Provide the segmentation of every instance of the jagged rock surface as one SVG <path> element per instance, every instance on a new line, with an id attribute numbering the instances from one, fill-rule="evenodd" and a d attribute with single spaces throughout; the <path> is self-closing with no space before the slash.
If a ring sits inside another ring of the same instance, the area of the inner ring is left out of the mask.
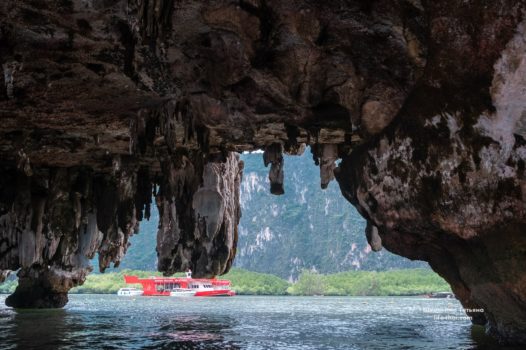
<path id="1" fill-rule="evenodd" d="M 239 190 L 243 164 L 236 153 L 217 154 L 207 163 L 198 165 L 201 169 L 196 168 L 184 155 L 168 162 L 164 173 L 169 175 L 161 185 L 157 198 L 160 214 L 160 226 L 157 239 L 158 269 L 168 274 L 183 270 L 191 269 L 196 276 L 218 275 L 230 269 L 235 255 L 238 236 L 237 227 L 240 219 Z M 197 157 L 203 157 L 199 153 Z"/>
<path id="2" fill-rule="evenodd" d="M 0 264 L 4 270 L 16 270 L 21 269 L 18 275 L 21 280 L 20 287 L 7 301 L 8 305 L 26 307 L 63 306 L 67 301 L 67 290 L 84 281 L 87 274 L 92 268 L 89 262 L 98 250 L 101 270 L 109 266 L 110 262 L 117 264 L 124 255 L 128 246 L 128 239 L 137 226 L 135 205 L 141 203 L 133 198 L 136 186 L 136 175 L 122 169 L 111 176 L 98 175 L 85 168 L 34 168 L 29 175 L 26 169 L 4 169 L 2 180 L 2 190 L 0 217 Z M 54 296 L 42 301 L 37 295 L 46 295 L 45 291 Z M 31 299 L 32 289 L 37 297 Z"/>
<path id="3" fill-rule="evenodd" d="M 526 231 L 526 179 L 525 175 L 526 145 L 524 126 L 526 119 L 526 40 L 526 26 L 520 15 L 524 2 L 507 3 L 507 15 L 491 16 L 492 11 L 502 11 L 501 4 L 495 3 L 477 17 L 462 17 L 474 9 L 449 2 L 450 6 L 433 5 L 430 19 L 432 45 L 435 52 L 412 98 L 407 100 L 396 122 L 384 133 L 343 159 L 336 175 L 344 196 L 351 201 L 368 221 L 368 236 L 393 252 L 414 259 L 425 260 L 450 283 L 459 300 L 467 309 L 485 309 L 484 314 L 472 314 L 474 323 L 486 324 L 488 331 L 504 341 L 526 343 Z M 492 35 L 473 36 L 469 28 L 475 24 Z M 458 18 L 464 18 L 463 24 L 458 23 Z"/>
<path id="4" fill-rule="evenodd" d="M 271 165 L 269 173 L 270 190 L 271 194 L 280 195 L 284 193 L 284 167 L 283 148 L 281 144 L 275 143 L 267 147 L 266 147 L 263 155 L 263 159 L 265 167 L 268 167 L 269 163 Z"/>
<path id="5" fill-rule="evenodd" d="M 439 2 L 414 0 L 338 1 L 329 2 L 256 0 L 238 1 L 149 0 L 111 1 L 81 0 L 56 1 L 8 0 L 0 2 L 0 61 L 3 72 L 0 88 L 0 276 L 19 267 L 22 283 L 9 302 L 19 306 L 63 306 L 65 291 L 85 278 L 85 258 L 99 251 L 101 269 L 120 260 L 139 221 L 148 216 L 151 193 L 155 195 L 162 216 L 158 238 L 159 268 L 167 273 L 189 267 L 202 276 L 226 272 L 234 256 L 239 209 L 237 188 L 242 167 L 231 152 L 265 148 L 275 193 L 282 192 L 282 152 L 301 153 L 304 144 L 311 144 L 324 186 L 336 175 L 343 193 L 369 222 L 368 238 L 375 249 L 385 248 L 408 257 L 425 260 L 450 283 L 465 306 L 485 307 L 485 316 L 475 318 L 503 340 L 526 342 L 524 228 L 525 222 L 525 57 L 524 0 L 480 1 L 443 0 Z M 24 305 L 25 295 L 32 289 L 34 302 Z M 335 153 L 344 161 L 334 170 Z"/>

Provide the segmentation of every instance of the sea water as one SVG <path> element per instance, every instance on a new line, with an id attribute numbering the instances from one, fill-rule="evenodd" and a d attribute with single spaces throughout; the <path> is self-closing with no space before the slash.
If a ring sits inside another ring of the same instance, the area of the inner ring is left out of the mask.
<path id="1" fill-rule="evenodd" d="M 64 309 L 54 310 L 14 310 L 4 305 L 6 295 L 0 295 L 0 349 L 226 349 L 460 349 L 493 349 L 495 345 L 488 341 L 477 327 L 473 328 L 456 299 L 433 299 L 413 297 L 339 297 L 243 296 L 219 298 L 121 297 L 114 295 L 70 295 L 70 301 Z"/>

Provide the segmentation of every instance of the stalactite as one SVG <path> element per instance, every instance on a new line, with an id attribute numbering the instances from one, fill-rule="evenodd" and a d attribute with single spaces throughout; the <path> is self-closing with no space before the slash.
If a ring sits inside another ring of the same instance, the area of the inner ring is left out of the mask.
<path id="1" fill-rule="evenodd" d="M 144 37 L 153 40 L 163 36 L 167 33 L 169 33 L 172 13 L 174 8 L 174 4 L 173 0 L 137 0 L 134 2 L 138 3 L 138 17 L 140 20 L 140 25 L 141 31 Z"/>
<path id="2" fill-rule="evenodd" d="M 15 79 L 16 73 L 20 66 L 18 62 L 14 61 L 12 62 L 2 64 L 4 78 L 4 82 L 6 90 L 6 94 L 8 99 L 14 99 L 15 97 Z"/>
<path id="3" fill-rule="evenodd" d="M 320 166 L 320 170 L 321 188 L 326 189 L 328 185 L 334 178 L 334 170 L 336 166 L 335 162 L 338 158 L 338 146 L 333 144 L 324 144 L 320 145 L 321 151 L 319 166 Z"/>
<path id="4" fill-rule="evenodd" d="M 9 276 L 10 272 L 9 270 L 0 270 L 0 283 L 4 282 L 7 277 Z"/>
<path id="5" fill-rule="evenodd" d="M 200 181 L 199 176 L 202 171 L 202 154 L 197 154 L 179 152 L 166 158 L 161 161 L 162 171 L 162 176 L 159 180 L 159 190 L 156 200 L 160 215 L 160 222 L 157 237 L 158 269 L 167 272 L 179 269 L 185 270 L 190 268 L 192 252 L 184 243 L 187 239 L 191 247 L 193 243 L 193 230 L 194 224 L 192 206 L 193 195 L 197 190 Z"/>
<path id="6" fill-rule="evenodd" d="M 102 273 L 113 262 L 115 267 L 119 266 L 120 261 L 124 256 L 128 247 L 129 237 L 135 233 L 138 228 L 137 213 L 135 206 L 135 197 L 137 189 L 137 174 L 128 169 L 124 169 L 118 174 L 116 179 L 104 177 L 96 180 L 94 187 L 95 198 L 97 205 L 97 222 L 100 230 L 103 234 L 103 238 L 99 251 L 99 268 Z"/>
<path id="7" fill-rule="evenodd" d="M 265 148 L 263 156 L 264 164 L 266 168 L 271 163 L 271 167 L 269 172 L 270 188 L 270 192 L 275 195 L 279 195 L 284 194 L 284 166 L 283 151 L 283 147 L 280 143 L 275 143 Z"/>
<path id="8" fill-rule="evenodd" d="M 168 274 L 189 269 L 197 276 L 214 276 L 227 272 L 231 265 L 235 252 L 237 240 L 237 226 L 241 214 L 239 206 L 239 188 L 242 171 L 242 165 L 237 154 L 229 153 L 224 156 L 220 154 L 213 156 L 202 165 L 202 154 L 195 154 L 190 156 L 180 155 L 175 159 L 165 160 L 163 174 L 165 174 L 157 200 L 161 217 L 157 241 L 159 269 Z"/>
<path id="9" fill-rule="evenodd" d="M 372 250 L 376 252 L 380 251 L 382 248 L 382 240 L 379 234 L 378 229 L 377 227 L 368 222 L 366 228 L 366 232 L 365 230 L 367 240 Z"/>
<path id="10" fill-rule="evenodd" d="M 0 221 L 0 260 L 2 271 L 22 269 L 18 272 L 20 283 L 16 291 L 7 301 L 8 305 L 19 307 L 62 307 L 67 301 L 67 291 L 82 282 L 92 269 L 89 262 L 98 250 L 101 270 L 105 269 L 112 261 L 117 265 L 125 253 L 129 237 L 137 227 L 135 203 L 137 187 L 135 170 L 119 164 L 114 170 L 116 178 L 95 174 L 82 168 L 37 169 L 28 177 L 23 169 L 16 167 L 16 189 L 14 197 L 2 197 Z M 149 195 L 151 189 L 146 185 L 146 190 Z"/>
<path id="11" fill-rule="evenodd" d="M 143 217 L 148 220 L 150 219 L 151 211 L 151 206 L 153 187 L 149 169 L 146 167 L 140 167 L 137 173 L 137 190 L 136 190 L 134 202 L 136 210 L 136 217 L 138 221 L 142 221 Z"/>

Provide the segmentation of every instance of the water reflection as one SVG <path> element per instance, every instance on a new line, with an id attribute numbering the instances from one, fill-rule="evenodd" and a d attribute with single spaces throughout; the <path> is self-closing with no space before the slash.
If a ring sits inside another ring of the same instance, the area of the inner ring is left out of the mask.
<path id="1" fill-rule="evenodd" d="M 179 315 L 173 316 L 167 315 L 144 317 L 146 315 L 120 314 L 117 309 L 114 313 L 95 311 L 78 312 L 74 310 L 15 310 L 3 308 L 0 312 L 0 349 L 37 349 L 41 350 L 54 349 L 161 349 L 240 349 L 231 341 L 226 341 L 223 333 L 230 331 L 234 321 L 229 317 L 221 318 L 196 315 Z"/>
<path id="2" fill-rule="evenodd" d="M 66 322 L 66 310 L 10 310 L 8 314 L 4 314 L 1 321 L 3 330 L 2 335 L 9 338 L 1 342 L 9 346 L 14 349 L 29 349 L 33 348 L 44 349 L 56 349 L 60 344 L 64 342 L 65 336 L 69 331 Z"/>
<path id="3" fill-rule="evenodd" d="M 206 317 L 202 315 L 183 315 L 172 317 L 163 317 L 156 320 L 158 331 L 148 335 L 148 337 L 153 343 L 145 348 L 194 349 L 240 349 L 232 342 L 226 340 L 224 334 L 230 332 L 235 322 L 229 317 L 219 319 L 216 317 Z"/>
<path id="4" fill-rule="evenodd" d="M 497 348 L 495 342 L 485 336 L 481 327 L 473 327 L 466 320 L 439 320 L 421 310 L 440 308 L 449 309 L 449 302 L 411 298 L 342 298 L 244 297 L 217 299 L 198 298 L 182 301 L 175 298 L 140 298 L 130 299 L 113 296 L 79 295 L 73 297 L 65 310 L 13 310 L 3 306 L 3 296 L 0 296 L 0 349 L 146 349 L 252 349 L 306 349 L 389 349 L 393 348 L 437 350 L 447 349 L 484 350 Z"/>

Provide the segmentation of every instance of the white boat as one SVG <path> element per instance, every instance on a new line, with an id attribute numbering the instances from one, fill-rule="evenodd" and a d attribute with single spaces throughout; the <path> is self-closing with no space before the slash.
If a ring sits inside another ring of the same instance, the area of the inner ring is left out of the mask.
<path id="1" fill-rule="evenodd" d="M 432 293 L 428 294 L 428 297 L 431 298 L 444 298 L 448 299 L 455 298 L 455 296 L 453 293 L 449 292 L 435 292 L 437 293 Z"/>
<path id="2" fill-rule="evenodd" d="M 195 290 L 184 288 L 175 288 L 170 292 L 170 296 L 173 297 L 194 297 L 197 291 Z"/>
<path id="3" fill-rule="evenodd" d="M 135 288 L 120 288 L 117 293 L 118 296 L 138 296 L 143 295 L 143 291 L 139 289 Z"/>

